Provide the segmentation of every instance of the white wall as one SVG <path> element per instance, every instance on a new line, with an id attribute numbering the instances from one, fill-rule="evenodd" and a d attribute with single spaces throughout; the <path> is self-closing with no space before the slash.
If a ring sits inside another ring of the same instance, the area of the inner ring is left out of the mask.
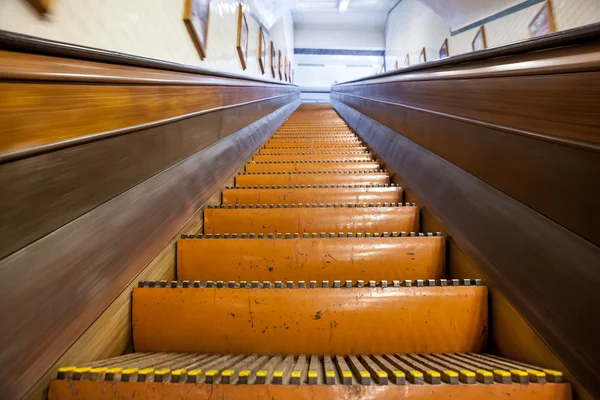
<path id="1" fill-rule="evenodd" d="M 345 30 L 322 30 L 302 28 L 297 28 L 295 32 L 295 47 L 300 48 L 340 49 L 383 50 L 385 46 L 383 31 L 367 31 Z"/>
<path id="2" fill-rule="evenodd" d="M 24 0 L 0 0 L 0 29 L 33 36 L 135 55 L 244 75 L 271 78 L 267 74 L 261 75 L 258 63 L 258 24 L 247 14 L 249 33 L 248 68 L 243 72 L 236 50 L 237 26 L 237 0 L 212 0 L 211 5 L 206 59 L 201 60 L 183 22 L 184 0 L 57 0 L 52 2 L 52 12 L 46 20 L 40 18 L 35 10 Z M 294 31 L 290 12 L 273 26 L 269 40 L 273 40 L 277 49 L 281 49 L 283 54 L 293 57 L 293 37 L 285 37 Z"/>
<path id="3" fill-rule="evenodd" d="M 390 15 L 388 22 L 386 44 L 386 50 L 388 70 L 393 68 L 395 61 L 402 67 L 406 54 L 410 54 L 411 65 L 418 63 L 420 51 L 425 46 L 428 61 L 439 58 L 439 50 L 444 40 L 448 38 L 450 56 L 472 51 L 471 43 L 477 33 L 478 27 L 450 37 L 450 29 L 447 23 L 431 9 L 418 0 L 403 0 Z M 485 24 L 486 36 L 488 47 L 493 47 L 528 39 L 529 35 L 528 27 L 531 21 L 544 4 L 540 3 L 491 22 Z M 565 30 L 600 21 L 600 0 L 552 0 L 557 30 Z"/>
<path id="4" fill-rule="evenodd" d="M 386 58 L 387 70 L 393 69 L 396 62 L 402 67 L 407 53 L 410 57 L 410 65 L 419 63 L 419 56 L 423 47 L 425 47 L 428 61 L 439 58 L 438 52 L 445 39 L 450 37 L 450 29 L 439 15 L 418 0 L 402 0 L 389 16 L 387 29 Z"/>
<path id="5" fill-rule="evenodd" d="M 383 59 L 378 56 L 334 55 L 310 55 L 296 54 L 295 59 L 295 83 L 301 86 L 322 87 L 328 87 L 337 82 L 343 82 L 374 74 L 380 71 Z M 383 31 L 330 30 L 297 27 L 294 35 L 296 48 L 354 50 L 384 50 L 384 36 Z M 301 64 L 320 64 L 324 66 L 306 66 Z"/>

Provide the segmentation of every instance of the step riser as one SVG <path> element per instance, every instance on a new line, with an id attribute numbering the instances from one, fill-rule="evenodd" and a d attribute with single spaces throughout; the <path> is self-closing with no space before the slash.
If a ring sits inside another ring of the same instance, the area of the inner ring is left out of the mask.
<path id="1" fill-rule="evenodd" d="M 350 203 L 395 203 L 402 202 L 403 195 L 401 187 L 374 187 L 372 188 L 305 188 L 283 189 L 224 189 L 222 196 L 222 204 L 256 204 L 260 203 L 269 204 L 286 204 L 341 203 L 345 204 Z"/>
<path id="2" fill-rule="evenodd" d="M 369 154 L 345 154 L 345 151 L 337 154 L 314 153 L 316 154 L 283 154 L 279 155 L 275 154 L 261 154 L 253 156 L 253 161 L 258 162 L 296 161 L 369 161 L 373 160 L 373 156 Z M 306 151 L 300 149 L 297 153 L 302 153 Z M 289 153 L 289 149 L 284 151 Z"/>
<path id="3" fill-rule="evenodd" d="M 209 209 L 204 210 L 204 233 L 218 234 L 267 233 L 310 233 L 349 232 L 356 233 L 379 232 L 415 232 L 419 230 L 419 222 L 418 207 L 410 206 L 406 207 L 389 207 L 297 208 Z"/>
<path id="4" fill-rule="evenodd" d="M 248 172 L 261 172 L 298 171 L 345 171 L 366 170 L 375 171 L 381 169 L 379 162 L 333 162 L 321 163 L 317 162 L 309 163 L 297 163 L 291 162 L 289 163 L 260 163 L 262 164 L 252 163 L 246 164 L 245 171 Z"/>
<path id="5" fill-rule="evenodd" d="M 260 354 L 356 354 L 464 352 L 479 352 L 485 347 L 487 327 L 487 288 L 480 286 L 457 287 L 312 289 L 147 288 L 134 288 L 132 313 L 134 346 L 137 352 L 255 353 Z"/>
<path id="6" fill-rule="evenodd" d="M 324 139 L 338 139 L 345 140 L 349 139 L 358 140 L 358 136 L 354 134 L 330 133 L 299 133 L 295 134 L 275 134 L 269 139 L 294 140 L 301 139 L 301 140 Z"/>
<path id="7" fill-rule="evenodd" d="M 444 275 L 444 239 L 440 237 L 416 237 L 396 238 L 388 238 L 264 239 L 179 239 L 177 246 L 177 276 L 179 280 L 222 281 L 295 281 L 328 280 L 332 285 L 334 280 L 370 281 L 393 280 L 441 279 Z"/>
<path id="8" fill-rule="evenodd" d="M 206 400 L 210 399 L 229 400 L 254 400 L 277 399 L 295 400 L 318 399 L 328 400 L 341 399 L 362 399 L 395 400 L 405 398 L 413 400 L 448 400 L 452 399 L 471 400 L 494 399 L 529 400 L 571 400 L 570 386 L 566 384 L 536 385 L 472 385 L 466 386 L 440 385 L 433 388 L 427 385 L 395 386 L 321 386 L 317 385 L 305 386 L 201 384 L 192 385 L 180 384 L 91 381 L 64 381 L 56 380 L 51 382 L 49 400 L 72 400 L 85 398 L 94 399 L 130 399 L 135 398 L 156 400 L 161 399 L 185 399 Z"/>
<path id="9" fill-rule="evenodd" d="M 341 154 L 349 152 L 350 149 L 347 150 L 343 149 L 305 149 L 309 151 L 297 150 L 299 149 L 294 150 L 293 148 L 289 149 L 266 149 L 262 148 L 264 149 L 260 149 L 258 154 L 263 155 L 273 155 L 290 154 L 288 155 L 297 154 L 301 154 L 303 153 L 312 155 L 323 154 Z M 368 148 L 363 146 L 364 147 L 354 147 L 350 150 L 355 153 L 358 152 L 368 152 Z"/>
<path id="10" fill-rule="evenodd" d="M 265 146 L 265 148 L 273 147 L 278 146 L 278 147 L 285 146 L 292 146 L 300 144 L 304 145 L 323 146 L 338 146 L 349 147 L 364 146 L 360 140 L 356 139 L 346 139 L 348 140 L 340 139 L 291 139 L 287 138 L 285 139 L 270 139 Z"/>
<path id="11" fill-rule="evenodd" d="M 355 185 L 367 185 L 390 184 L 390 178 L 388 173 L 370 172 L 365 173 L 312 173 L 303 173 L 295 174 L 291 173 L 281 174 L 254 174 L 236 175 L 235 180 L 236 186 L 297 185 L 323 185 L 327 184 L 334 185 L 340 184 Z"/>

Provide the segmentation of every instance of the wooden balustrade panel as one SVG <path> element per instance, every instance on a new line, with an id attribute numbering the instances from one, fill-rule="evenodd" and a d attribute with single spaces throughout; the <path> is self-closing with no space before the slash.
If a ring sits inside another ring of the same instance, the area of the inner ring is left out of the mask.
<path id="1" fill-rule="evenodd" d="M 467 255 L 471 257 L 493 284 L 498 288 L 551 347 L 585 388 L 592 394 L 599 389 L 594 374 L 600 367 L 600 348 L 596 339 L 600 327 L 598 319 L 589 310 L 590 304 L 598 304 L 597 288 L 600 284 L 600 277 L 593 267 L 600 262 L 600 248 L 448 161 L 338 100 L 333 99 L 334 106 L 390 169 L 400 174 L 404 183 L 419 203 L 439 220 L 445 230 Z M 384 106 L 368 110 L 389 112 Z M 421 121 L 421 127 L 427 127 L 426 121 Z M 435 181 L 426 177 L 436 176 Z"/>
<path id="2" fill-rule="evenodd" d="M 0 289 L 4 296 L 0 311 L 0 363 L 12 366 L 0 371 L 0 394 L 16 399 L 26 393 L 87 329 L 200 208 L 274 132 L 298 106 L 298 89 L 294 86 L 232 76 L 156 61 L 0 32 L 0 131 L 0 210 Z M 101 340 L 93 345 L 111 346 Z"/>

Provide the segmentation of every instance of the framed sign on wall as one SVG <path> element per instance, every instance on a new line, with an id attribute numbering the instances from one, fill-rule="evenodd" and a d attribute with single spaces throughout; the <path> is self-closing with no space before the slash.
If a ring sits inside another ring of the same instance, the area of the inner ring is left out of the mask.
<path id="1" fill-rule="evenodd" d="M 206 58 L 206 47 L 208 31 L 210 0 L 186 0 L 184 7 L 184 22 L 201 59 Z"/>
<path id="2" fill-rule="evenodd" d="M 270 66 L 273 78 L 276 78 L 276 52 L 273 41 L 270 41 Z"/>
<path id="3" fill-rule="evenodd" d="M 446 38 L 443 43 L 439 51 L 439 54 L 440 58 L 445 58 L 449 56 L 448 43 L 448 39 Z"/>
<path id="4" fill-rule="evenodd" d="M 282 70 L 282 57 L 281 50 L 278 50 L 278 57 L 277 68 L 280 81 L 281 80 L 283 79 Z"/>
<path id="5" fill-rule="evenodd" d="M 535 37 L 544 35 L 556 32 L 556 27 L 554 19 L 552 4 L 550 0 L 546 0 L 543 6 L 533 19 L 529 26 L 529 29 L 531 37 Z"/>
<path id="6" fill-rule="evenodd" d="M 423 47 L 419 56 L 419 63 L 425 63 L 427 60 L 426 55 L 426 51 L 425 47 Z"/>
<path id="7" fill-rule="evenodd" d="M 259 65 L 261 72 L 261 74 L 265 74 L 266 66 L 266 54 L 267 48 L 265 35 L 261 26 L 259 29 L 259 40 L 258 55 Z"/>
<path id="8" fill-rule="evenodd" d="M 243 9 L 242 2 L 238 6 L 238 19 L 237 42 L 236 47 L 241 63 L 243 71 L 247 68 L 248 44 L 248 26 L 246 18 Z"/>
<path id="9" fill-rule="evenodd" d="M 472 47 L 474 51 L 481 50 L 487 48 L 487 45 L 485 32 L 484 25 L 482 25 L 475 36 L 475 37 L 472 42 Z"/>

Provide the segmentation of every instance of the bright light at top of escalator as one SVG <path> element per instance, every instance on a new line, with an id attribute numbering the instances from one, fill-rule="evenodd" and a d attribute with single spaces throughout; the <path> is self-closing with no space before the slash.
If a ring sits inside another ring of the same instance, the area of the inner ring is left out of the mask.
<path id="1" fill-rule="evenodd" d="M 340 0 L 338 6 L 338 11 L 341 13 L 345 12 L 347 10 L 349 3 L 350 0 Z"/>

